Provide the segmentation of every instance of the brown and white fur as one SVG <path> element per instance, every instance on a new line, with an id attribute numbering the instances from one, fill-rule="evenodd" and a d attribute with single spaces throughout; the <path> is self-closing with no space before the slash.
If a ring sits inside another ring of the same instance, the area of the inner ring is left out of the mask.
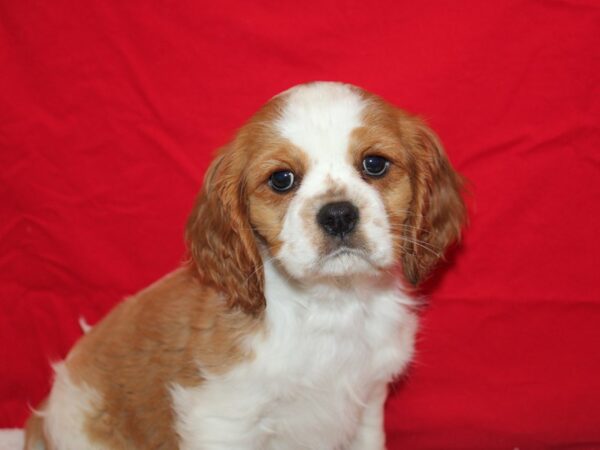
<path id="1" fill-rule="evenodd" d="M 238 133 L 234 140 L 220 151 L 208 171 L 185 232 L 191 261 L 121 304 L 77 343 L 64 362 L 57 364 L 53 390 L 28 423 L 26 449 L 70 450 L 123 449 L 247 450 L 254 449 L 376 450 L 385 448 L 382 409 L 389 381 L 404 371 L 411 358 L 417 322 L 409 287 L 419 283 L 459 235 L 464 216 L 460 179 L 450 165 L 434 133 L 419 120 L 355 86 L 340 83 L 318 82 L 297 86 L 271 99 Z M 337 202 L 354 204 L 356 224 L 344 234 L 328 233 L 318 217 L 323 208 Z M 374 177 L 365 172 L 363 160 L 373 154 L 389 162 L 384 175 Z M 293 186 L 285 192 L 274 191 L 271 175 L 286 170 L 294 176 Z"/>

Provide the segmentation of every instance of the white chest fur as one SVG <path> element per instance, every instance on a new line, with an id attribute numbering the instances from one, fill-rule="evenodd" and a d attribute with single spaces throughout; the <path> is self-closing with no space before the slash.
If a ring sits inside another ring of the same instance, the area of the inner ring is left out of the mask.
<path id="1" fill-rule="evenodd" d="M 373 392 L 381 389 L 395 375 L 400 373 L 412 355 L 416 319 L 409 309 L 411 302 L 391 280 L 358 279 L 353 286 L 333 287 L 314 286 L 310 288 L 293 286 L 268 262 L 265 267 L 266 330 L 248 342 L 254 352 L 254 358 L 234 369 L 224 376 L 210 377 L 198 388 L 173 387 L 173 397 L 182 449 L 237 449 L 241 450 L 260 449 L 314 449 L 325 450 L 344 449 L 350 446 Z"/>

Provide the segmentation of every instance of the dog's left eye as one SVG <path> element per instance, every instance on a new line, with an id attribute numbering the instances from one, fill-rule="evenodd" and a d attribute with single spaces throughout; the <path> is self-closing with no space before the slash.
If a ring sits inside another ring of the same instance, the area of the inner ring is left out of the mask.
<path id="1" fill-rule="evenodd" d="M 294 181 L 295 177 L 293 172 L 288 170 L 281 170 L 283 171 L 278 171 L 271 174 L 268 184 L 274 190 L 278 192 L 285 192 L 291 189 L 294 185 Z"/>
<path id="2" fill-rule="evenodd" d="M 389 167 L 389 161 L 383 157 L 374 155 L 364 157 L 362 165 L 365 173 L 366 174 L 372 177 L 380 177 L 384 175 L 387 171 Z"/>

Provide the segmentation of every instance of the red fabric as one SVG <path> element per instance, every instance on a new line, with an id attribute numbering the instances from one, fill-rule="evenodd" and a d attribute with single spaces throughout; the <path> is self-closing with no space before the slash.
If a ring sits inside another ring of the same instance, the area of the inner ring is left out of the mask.
<path id="1" fill-rule="evenodd" d="M 270 96 L 294 84 L 315 79 L 341 80 L 356 83 L 427 119 L 441 137 L 455 166 L 470 180 L 470 225 L 461 248 L 451 255 L 448 270 L 428 283 L 429 306 L 424 313 L 416 360 L 408 378 L 397 386 L 386 407 L 389 449 L 471 449 L 600 448 L 600 285 L 599 281 L 600 229 L 600 6 L 596 0 L 464 2 L 267 2 L 29 1 L 0 2 L 0 427 L 20 426 L 27 414 L 27 403 L 36 404 L 49 389 L 50 361 L 63 357 L 80 333 L 77 320 L 81 314 L 94 323 L 125 295 L 136 291 L 176 266 L 183 255 L 183 226 L 211 155 Z"/>

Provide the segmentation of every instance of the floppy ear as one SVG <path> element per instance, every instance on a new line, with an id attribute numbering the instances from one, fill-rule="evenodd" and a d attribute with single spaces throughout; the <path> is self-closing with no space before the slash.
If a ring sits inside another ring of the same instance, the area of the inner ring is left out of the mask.
<path id="1" fill-rule="evenodd" d="M 412 182 L 413 194 L 410 210 L 405 221 L 403 241 L 402 258 L 404 274 L 409 281 L 415 285 L 422 281 L 440 259 L 449 245 L 460 238 L 461 228 L 465 219 L 465 207 L 461 194 L 463 182 L 459 174 L 455 172 L 446 156 L 439 140 L 433 131 L 417 118 L 408 118 L 403 127 L 409 136 L 410 141 L 408 145 L 413 157 L 413 169 Z"/>
<path id="2" fill-rule="evenodd" d="M 204 183 L 186 227 L 186 240 L 193 264 L 195 265 L 202 280 L 224 294 L 230 307 L 238 307 L 253 315 L 259 314 L 265 307 L 262 262 L 248 217 L 247 204 L 245 200 L 243 175 L 244 159 L 233 143 L 221 150 L 209 168 L 205 176 Z"/>

